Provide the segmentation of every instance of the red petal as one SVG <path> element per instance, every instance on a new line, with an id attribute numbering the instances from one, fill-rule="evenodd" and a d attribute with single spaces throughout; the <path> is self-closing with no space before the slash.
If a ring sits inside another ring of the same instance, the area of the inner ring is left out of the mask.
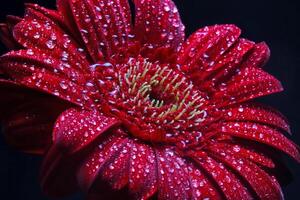
<path id="1" fill-rule="evenodd" d="M 67 156 L 63 155 L 60 151 L 56 146 L 52 146 L 47 153 L 42 164 L 40 175 L 41 186 L 44 193 L 45 193 L 49 196 L 54 197 L 60 197 L 68 195 L 77 191 L 78 187 L 76 179 L 76 171 L 79 166 L 81 157 L 75 157 Z"/>
<path id="2" fill-rule="evenodd" d="M 238 39 L 236 43 L 229 49 L 227 50 L 228 52 L 223 55 L 217 60 L 215 65 L 214 65 L 206 71 L 205 72 L 192 74 L 193 80 L 205 82 L 203 84 L 204 86 L 199 85 L 207 90 L 214 92 L 215 92 L 215 88 L 216 88 L 222 83 L 232 76 L 232 73 L 235 73 L 237 69 L 241 67 L 242 63 L 246 56 L 253 47 L 254 43 L 248 40 L 244 39 Z M 198 75 L 200 78 L 200 80 L 198 80 Z"/>
<path id="3" fill-rule="evenodd" d="M 190 180 L 190 184 L 192 188 L 192 199 L 200 199 L 198 198 L 205 199 L 212 199 L 216 200 L 221 199 L 223 198 L 219 191 L 216 187 L 211 181 L 211 180 L 207 178 L 206 174 L 200 170 L 198 166 L 197 166 L 192 162 L 187 164 L 185 171 L 187 171 Z"/>
<path id="4" fill-rule="evenodd" d="M 178 11 L 174 3 L 170 0 L 148 0 L 146 1 L 134 0 L 135 5 L 136 9 L 135 26 L 135 32 L 138 38 L 143 44 L 147 44 L 154 47 L 170 47 L 176 50 L 176 48 L 180 46 L 183 43 L 185 35 L 184 34 L 184 26 L 181 21 Z"/>
<path id="5" fill-rule="evenodd" d="M 191 162 L 184 159 L 178 155 L 171 149 L 167 149 L 156 151 L 158 165 L 157 168 L 159 185 L 158 190 L 158 195 L 159 199 L 221 199 L 221 196 L 218 190 L 211 183 L 198 167 Z"/>
<path id="6" fill-rule="evenodd" d="M 101 180 L 102 180 L 109 183 L 113 189 L 118 190 L 122 189 L 122 188 L 128 184 L 129 178 L 130 157 L 131 147 L 132 144 L 130 140 L 125 140 L 125 144 L 124 146 L 120 148 L 120 151 L 116 153 L 114 157 L 108 162 L 103 165 L 99 171 L 99 179 L 101 176 Z"/>
<path id="7" fill-rule="evenodd" d="M 58 77 L 66 79 L 69 81 L 75 82 L 78 84 L 85 84 L 87 78 L 83 75 L 81 70 L 76 70 L 76 68 L 71 67 L 70 63 L 66 63 L 52 56 L 41 52 L 35 49 L 31 49 L 27 50 L 12 51 L 6 54 L 1 57 L 2 66 L 8 75 L 9 74 L 12 78 L 22 78 L 28 74 L 28 75 L 36 71 L 44 71 L 46 70 L 51 73 Z M 27 72 L 27 73 L 22 74 L 22 71 Z M 14 64 L 15 68 L 12 67 Z"/>
<path id="8" fill-rule="evenodd" d="M 270 107 L 257 103 L 242 103 L 244 104 L 235 105 L 222 109 L 224 119 L 227 121 L 244 121 L 255 122 L 273 126 L 277 128 L 279 128 L 288 132 L 289 133 L 291 133 L 290 130 L 287 120 L 281 113 Z"/>
<path id="9" fill-rule="evenodd" d="M 90 93 L 85 93 L 82 91 L 85 91 L 83 87 L 65 78 L 61 77 L 61 74 L 67 74 L 71 77 L 75 78 L 75 80 L 83 82 L 82 78 L 80 74 L 72 69 L 61 65 L 57 66 L 54 64 L 60 63 L 53 59 L 43 59 L 48 57 L 44 55 L 35 54 L 35 51 L 30 49 L 28 50 L 21 50 L 17 52 L 12 52 L 5 55 L 0 58 L 1 66 L 4 72 L 14 78 L 17 82 L 30 88 L 33 88 L 43 92 L 49 93 L 53 95 L 58 96 L 63 99 L 79 105 L 87 104 L 92 105 Z M 56 68 L 59 67 L 60 75 L 59 72 Z"/>
<path id="10" fill-rule="evenodd" d="M 239 159 L 229 155 L 224 151 L 221 149 L 215 149 L 215 152 L 219 152 L 217 153 L 221 155 L 215 156 L 218 158 L 224 163 L 225 163 L 232 168 L 244 178 L 252 187 L 259 197 L 261 199 L 269 200 L 278 199 L 283 199 L 281 188 L 279 186 L 270 176 L 256 165 L 253 163 L 244 159 Z"/>
<path id="11" fill-rule="evenodd" d="M 235 200 L 253 199 L 247 189 L 237 177 L 232 173 L 228 170 L 226 168 L 222 163 L 218 162 L 213 159 L 209 157 L 201 159 L 194 158 L 196 162 L 200 164 L 205 170 L 216 182 L 222 190 L 227 199 L 233 200 L 237 199 Z"/>
<path id="12" fill-rule="evenodd" d="M 64 152 L 71 154 L 83 149 L 83 148 L 96 140 L 100 136 L 105 132 L 119 124 L 118 120 L 114 118 L 107 117 L 95 110 L 91 111 L 75 109 L 69 109 L 60 115 L 60 116 L 56 122 L 53 132 L 53 138 L 54 144 Z"/>
<path id="13" fill-rule="evenodd" d="M 159 183 L 158 188 L 158 199 L 188 199 L 192 192 L 189 180 L 184 171 L 179 169 L 185 165 L 185 164 L 183 159 L 178 157 L 176 158 L 174 151 L 167 149 L 161 151 L 157 150 L 156 153 L 157 164 L 158 182 Z"/>
<path id="14" fill-rule="evenodd" d="M 254 149 L 250 147 L 244 147 L 243 145 L 236 143 L 216 143 L 214 144 L 213 144 L 208 147 L 210 149 L 217 150 L 221 149 L 225 156 L 225 154 L 232 155 L 236 157 L 247 159 L 253 162 L 261 165 L 266 167 L 273 168 L 275 167 L 275 165 L 272 160 L 267 157 L 262 153 L 258 152 Z"/>
<path id="15" fill-rule="evenodd" d="M 72 11 L 75 21 L 81 34 L 83 40 L 92 57 L 95 62 L 103 59 L 103 53 L 106 59 L 108 59 L 114 54 L 116 54 L 122 50 L 126 49 L 130 35 L 131 28 L 130 17 L 130 11 L 129 6 L 127 0 L 118 0 L 110 1 L 109 3 L 103 0 L 89 0 L 85 1 L 77 0 L 70 0 L 70 7 Z"/>
<path id="16" fill-rule="evenodd" d="M 148 145 L 140 143 L 134 142 L 133 141 L 130 157 L 129 185 L 129 189 L 136 199 L 147 199 L 154 195 L 158 189 L 157 184 L 157 172 L 156 156 L 153 150 L 153 148 Z"/>
<path id="17" fill-rule="evenodd" d="M 94 148 L 92 152 L 88 155 L 83 163 L 81 163 L 81 166 L 78 171 L 77 176 L 78 182 L 82 189 L 89 192 L 95 187 L 97 192 L 97 183 L 99 186 L 99 182 L 101 182 L 100 175 L 100 171 L 104 167 L 112 163 L 113 160 L 116 159 L 118 154 L 124 146 L 129 141 L 114 132 L 112 132 L 113 134 L 106 135 L 99 146 Z M 104 191 L 98 191 L 100 193 Z"/>
<path id="18" fill-rule="evenodd" d="M 295 159 L 299 162 L 300 162 L 300 154 L 295 144 L 293 143 L 279 132 L 277 130 L 267 126 L 258 124 L 243 122 L 227 122 L 222 125 L 221 132 L 222 130 L 222 132 L 230 135 L 247 139 L 252 140 L 269 145 L 286 153 Z"/>
<path id="19" fill-rule="evenodd" d="M 270 55 L 270 50 L 266 43 L 262 42 L 257 44 L 256 44 L 253 49 L 251 53 L 246 60 L 245 60 L 243 65 L 247 67 L 262 67 L 266 64 L 269 59 Z"/>
<path id="20" fill-rule="evenodd" d="M 24 18 L 29 21 L 34 20 L 34 19 L 40 21 L 52 21 L 62 29 L 64 30 L 68 30 L 68 28 L 67 26 L 58 12 L 54 10 L 50 10 L 40 6 L 36 4 L 26 3 L 26 12 Z"/>
<path id="21" fill-rule="evenodd" d="M 70 0 L 58 0 L 56 1 L 57 7 L 57 9 L 61 17 L 70 31 L 74 37 L 75 38 L 79 41 L 80 41 L 80 44 L 84 44 L 84 42 L 82 40 L 81 35 L 77 28 L 77 26 L 74 20 L 70 6 L 69 1 Z M 83 46 L 85 45 L 80 45 Z"/>
<path id="22" fill-rule="evenodd" d="M 0 106 L 1 114 L 0 119 L 2 120 L 3 132 L 6 138 L 10 144 L 20 150 L 31 153 L 42 154 L 48 148 L 51 143 L 52 128 L 57 117 L 62 111 L 69 106 L 55 98 L 44 95 L 41 95 L 29 89 L 12 82 L 4 80 L 0 80 L 0 93 L 1 97 L 0 102 Z"/>
<path id="23" fill-rule="evenodd" d="M 7 24 L 2 24 L 1 22 L 0 27 L 0 39 L 3 44 L 9 49 L 15 49 L 19 47 L 19 46 L 13 37 L 12 33 Z"/>
<path id="24" fill-rule="evenodd" d="M 229 48 L 234 44 L 240 35 L 240 29 L 233 25 L 214 25 L 216 26 L 211 26 L 203 28 L 199 30 L 189 37 L 187 41 L 182 48 L 179 53 L 178 58 L 178 63 L 182 65 L 188 69 L 183 68 L 184 71 L 196 71 L 201 70 L 205 71 L 208 70 L 215 65 L 220 56 L 222 56 L 226 51 Z"/>
<path id="25" fill-rule="evenodd" d="M 51 21 L 35 20 L 37 19 L 32 20 L 24 20 L 16 25 L 14 29 L 14 35 L 17 41 L 27 48 L 35 51 L 40 55 L 44 53 L 50 56 L 59 60 L 67 65 L 71 65 L 73 69 L 79 70 L 83 72 L 89 72 L 89 64 L 86 60 L 86 57 L 75 41 L 60 28 L 55 22 Z"/>
<path id="26" fill-rule="evenodd" d="M 243 68 L 237 75 L 233 76 L 229 82 L 221 84 L 219 91 L 216 92 L 212 98 L 216 100 L 216 104 L 221 107 L 222 106 L 228 105 L 245 101 L 256 98 L 262 96 L 282 91 L 283 89 L 280 82 L 274 77 L 258 68 Z"/>

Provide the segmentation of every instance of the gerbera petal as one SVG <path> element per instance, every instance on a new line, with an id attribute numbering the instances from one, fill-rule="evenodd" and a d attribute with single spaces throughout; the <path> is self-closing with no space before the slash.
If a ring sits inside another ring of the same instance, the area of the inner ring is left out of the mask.
<path id="1" fill-rule="evenodd" d="M 212 98 L 215 99 L 217 105 L 221 107 L 226 105 L 226 106 L 237 103 L 245 101 L 259 97 L 282 91 L 283 89 L 281 83 L 275 78 L 269 74 L 258 68 L 246 68 L 242 69 L 239 73 L 232 77 L 230 81 L 225 83 L 221 84 L 217 92 L 213 96 Z"/>
<path id="2" fill-rule="evenodd" d="M 48 93 L 54 95 L 78 105 L 88 104 L 90 105 L 92 104 L 90 96 L 82 91 L 85 91 L 83 86 L 81 86 L 74 82 L 69 80 L 72 76 L 76 81 L 84 82 L 81 74 L 80 74 L 75 70 L 71 68 L 69 69 L 65 64 L 53 59 L 45 54 L 38 54 L 37 50 L 33 50 L 29 49 L 27 50 L 22 50 L 15 52 L 11 52 L 5 55 L 0 58 L 1 63 L 0 67 L 3 71 L 6 74 L 22 85 L 39 90 L 39 91 Z M 70 78 L 64 77 L 66 76 Z"/>
<path id="3" fill-rule="evenodd" d="M 105 132 L 119 124 L 118 120 L 114 118 L 104 116 L 104 115 L 96 110 L 91 111 L 76 109 L 69 109 L 61 114 L 55 124 L 53 132 L 53 138 L 54 144 L 64 152 L 72 154 L 82 149 L 89 144 L 93 142 Z"/>
<path id="4" fill-rule="evenodd" d="M 245 60 L 243 65 L 247 67 L 262 67 L 266 64 L 269 59 L 270 55 L 270 50 L 266 43 L 264 42 L 260 42 L 262 43 L 255 44 L 253 49 L 247 59 Z"/>
<path id="5" fill-rule="evenodd" d="M 84 46 L 84 42 L 82 40 L 81 35 L 77 28 L 77 26 L 74 20 L 70 6 L 69 1 L 70 0 L 56 0 L 56 3 L 57 9 L 61 17 L 68 28 L 74 37 L 75 38 L 77 39 L 82 46 Z"/>
<path id="6" fill-rule="evenodd" d="M 57 11 L 48 9 L 40 6 L 36 4 L 26 3 L 26 12 L 24 18 L 30 21 L 31 20 L 47 21 L 51 21 L 65 30 L 68 30 L 68 28 L 63 20 L 61 16 Z"/>
<path id="7" fill-rule="evenodd" d="M 100 170 L 106 166 L 106 167 L 111 164 L 113 160 L 117 158 L 117 156 L 124 146 L 128 140 L 114 132 L 111 132 L 114 134 L 109 134 L 105 136 L 102 140 L 101 144 L 93 149 L 92 151 L 86 158 L 78 170 L 77 175 L 78 182 L 81 188 L 85 191 L 90 192 L 96 188 L 95 191 L 97 191 L 97 188 L 102 180 L 101 178 Z M 98 191 L 99 194 L 104 191 Z"/>
<path id="8" fill-rule="evenodd" d="M 206 71 L 210 70 L 216 63 L 215 63 L 226 51 L 229 48 L 234 44 L 240 35 L 241 32 L 239 28 L 233 25 L 214 25 L 216 26 L 211 26 L 200 29 L 190 36 L 179 53 L 177 59 L 178 63 L 182 65 L 182 69 L 185 71 L 197 71 L 201 70 Z"/>
<path id="9" fill-rule="evenodd" d="M 50 55 L 54 58 L 58 59 L 64 63 L 71 65 L 73 69 L 81 70 L 83 72 L 88 72 L 89 66 L 86 56 L 79 47 L 75 41 L 58 26 L 55 22 L 47 20 L 25 19 L 17 24 L 14 29 L 14 36 L 17 41 L 25 47 L 36 51 L 40 54 L 44 53 Z"/>
<path id="10" fill-rule="evenodd" d="M 296 145 L 288 139 L 277 130 L 267 126 L 248 122 L 225 122 L 222 126 L 220 131 L 223 133 L 238 137 L 256 141 L 273 147 L 286 153 L 295 159 L 299 162 L 300 162 L 300 154 L 298 150 Z"/>
<path id="11" fill-rule="evenodd" d="M 6 74 L 10 75 L 11 78 L 20 79 L 29 74 L 40 71 L 46 71 L 46 70 L 50 73 L 54 74 L 57 76 L 76 83 L 77 84 L 82 84 L 86 83 L 86 78 L 83 73 L 82 75 L 80 70 L 76 70 L 75 68 L 71 67 L 71 62 L 70 64 L 62 61 L 50 55 L 41 52 L 35 49 L 30 49 L 26 50 L 12 51 L 4 55 L 0 58 L 2 63 L 2 67 Z"/>
<path id="12" fill-rule="evenodd" d="M 38 154 L 42 154 L 51 145 L 51 136 L 52 128 L 57 116 L 65 109 L 69 106 L 56 98 L 45 95 L 41 95 L 27 88 L 22 87 L 22 86 L 7 80 L 0 80 L 0 107 L 1 111 L 0 118 L 2 121 L 3 132 L 7 141 L 16 148 L 23 151 Z"/>
<path id="13" fill-rule="evenodd" d="M 107 2 L 103 0 L 89 0 L 85 1 L 77 0 L 71 0 L 69 1 L 73 16 L 75 21 L 81 34 L 83 40 L 86 46 L 89 51 L 91 56 L 95 62 L 105 59 L 109 60 L 112 55 L 122 52 L 122 50 L 125 50 L 128 44 L 128 40 L 130 40 L 131 24 L 130 9 L 127 0 L 116 0 Z"/>
<path id="14" fill-rule="evenodd" d="M 283 199 L 282 192 L 279 186 L 276 182 L 274 182 L 273 178 L 255 164 L 249 161 L 244 159 L 240 159 L 230 155 L 226 154 L 226 152 L 221 149 L 217 148 L 213 150 L 219 154 L 215 157 L 217 158 L 221 161 L 227 165 L 232 168 L 246 180 L 252 187 L 260 199 L 272 200 L 273 199 Z"/>
<path id="15" fill-rule="evenodd" d="M 133 141 L 130 158 L 129 185 L 129 189 L 130 191 L 136 199 L 147 199 L 151 197 L 156 192 L 158 188 L 157 181 L 157 169 L 156 156 L 153 148 L 148 145 L 140 143 L 134 142 Z"/>
<path id="16" fill-rule="evenodd" d="M 174 151 L 167 149 L 162 150 L 156 150 L 157 168 L 159 189 L 158 190 L 158 199 L 189 199 L 191 194 L 191 188 L 190 183 L 187 176 L 184 176 L 184 171 L 179 169 L 180 167 L 184 166 L 184 160 L 180 158 L 175 159 Z M 179 159 L 179 164 L 178 162 Z"/>
<path id="17" fill-rule="evenodd" d="M 259 68 L 263 66 L 268 60 L 270 53 L 268 47 L 264 42 L 256 44 L 250 41 L 244 39 L 240 39 L 232 48 L 228 53 L 224 55 L 225 60 L 221 59 L 219 60 L 217 66 L 223 66 L 210 76 L 209 76 L 205 82 L 205 86 L 204 88 L 209 90 L 213 87 L 213 92 L 215 92 L 215 88 L 218 88 L 219 85 L 225 83 L 231 79 L 235 75 L 245 68 Z"/>
<path id="18" fill-rule="evenodd" d="M 187 163 L 187 165 L 185 171 L 187 171 L 189 178 L 192 191 L 192 195 L 191 199 L 211 199 L 218 200 L 223 198 L 219 190 L 216 186 L 207 176 L 203 171 L 199 169 L 199 166 L 198 166 L 192 162 L 191 163 Z"/>
<path id="19" fill-rule="evenodd" d="M 3 23 L 1 23 L 0 26 L 0 39 L 3 44 L 9 49 L 15 49 L 19 46 L 18 45 L 14 38 L 13 37 L 12 33 L 7 24 Z"/>
<path id="20" fill-rule="evenodd" d="M 279 128 L 289 133 L 291 133 L 289 125 L 286 118 L 279 112 L 276 110 L 268 106 L 262 105 L 264 104 L 254 103 L 242 103 L 244 104 L 234 105 L 222 109 L 223 116 L 226 121 L 248 121 L 260 123 L 272 126 L 278 128 Z"/>
<path id="21" fill-rule="evenodd" d="M 138 0 L 134 0 L 136 10 L 135 23 L 135 32 L 138 38 L 142 43 L 156 48 L 159 47 L 170 47 L 175 50 L 183 43 L 185 35 L 184 32 L 184 26 L 181 21 L 178 11 L 175 5 L 172 0 L 144 0 L 142 1 Z"/>
<path id="22" fill-rule="evenodd" d="M 129 176 L 130 158 L 131 147 L 132 143 L 130 140 L 125 140 L 127 141 L 126 143 L 114 157 L 114 158 L 110 160 L 111 161 L 106 163 L 108 164 L 103 165 L 99 171 L 100 177 L 101 175 L 101 180 L 108 182 L 112 188 L 112 189 L 119 190 L 126 186 L 128 184 L 129 180 Z"/>
<path id="23" fill-rule="evenodd" d="M 60 151 L 56 146 L 52 146 L 48 151 L 43 161 L 40 173 L 40 179 L 41 185 L 43 192 L 49 196 L 57 198 L 68 195 L 78 190 L 78 185 L 76 179 L 76 171 L 81 161 L 81 157 L 77 157 L 67 156 Z"/>
<path id="24" fill-rule="evenodd" d="M 215 64 L 206 70 L 199 71 L 198 73 L 195 72 L 191 74 L 191 76 L 194 82 L 199 83 L 200 87 L 207 91 L 214 92 L 216 88 L 231 76 L 236 70 L 240 68 L 245 58 L 248 54 L 253 48 L 254 42 L 241 38 L 236 41 L 236 42 L 231 48 L 227 50 L 227 52 L 223 55 L 217 60 L 216 60 Z"/>
<path id="25" fill-rule="evenodd" d="M 226 197 L 227 198 L 233 200 L 240 200 L 253 199 L 253 198 L 247 189 L 239 179 L 221 163 L 208 156 L 205 158 L 199 158 L 201 159 L 194 158 L 197 163 L 203 167 L 206 172 L 207 173 L 214 179 L 221 189 Z"/>
<path id="26" fill-rule="evenodd" d="M 222 152 L 227 153 L 225 154 L 233 155 L 236 157 L 247 159 L 262 166 L 273 168 L 275 167 L 275 165 L 272 160 L 262 153 L 261 152 L 257 152 L 254 148 L 244 146 L 244 145 L 236 143 L 229 143 L 221 142 L 223 143 L 218 142 L 208 146 L 207 148 L 210 149 L 219 150 L 217 149 L 222 149 Z"/>

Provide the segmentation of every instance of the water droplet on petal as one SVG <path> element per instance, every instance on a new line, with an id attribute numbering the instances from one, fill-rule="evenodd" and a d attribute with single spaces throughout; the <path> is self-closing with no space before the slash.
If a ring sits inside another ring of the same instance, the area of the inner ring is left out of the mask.
<path id="1" fill-rule="evenodd" d="M 61 83 L 60 81 L 60 87 L 63 89 L 67 89 L 68 87 L 68 85 L 64 82 L 66 81 L 62 81 Z"/>
<path id="2" fill-rule="evenodd" d="M 50 49 L 54 49 L 55 47 L 55 43 L 52 41 L 54 40 L 50 40 L 46 42 L 46 46 Z"/>

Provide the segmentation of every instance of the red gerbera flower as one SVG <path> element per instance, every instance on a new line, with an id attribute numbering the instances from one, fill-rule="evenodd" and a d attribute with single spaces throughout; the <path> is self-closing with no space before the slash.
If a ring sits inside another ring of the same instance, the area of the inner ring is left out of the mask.
<path id="1" fill-rule="evenodd" d="M 1 101 L 5 133 L 9 142 L 27 152 L 46 154 L 41 173 L 42 189 L 51 196 L 63 196 L 80 189 L 87 193 L 89 199 L 128 197 L 136 199 L 230 199 L 235 200 L 259 198 L 264 199 L 283 199 L 281 189 L 270 169 L 275 168 L 271 148 L 279 149 L 300 162 L 299 148 L 281 133 L 290 131 L 286 119 L 278 112 L 261 104 L 250 102 L 254 98 L 281 91 L 281 83 L 261 68 L 269 58 L 269 49 L 265 43 L 255 43 L 240 37 L 240 29 L 233 25 L 215 25 L 199 29 L 185 41 L 184 29 L 176 7 L 171 0 L 134 0 L 135 14 L 133 23 L 128 0 L 57 0 L 57 11 L 29 4 L 24 18 L 9 17 L 7 23 L 1 25 L 1 38 L 8 47 L 14 50 L 1 57 Z"/>

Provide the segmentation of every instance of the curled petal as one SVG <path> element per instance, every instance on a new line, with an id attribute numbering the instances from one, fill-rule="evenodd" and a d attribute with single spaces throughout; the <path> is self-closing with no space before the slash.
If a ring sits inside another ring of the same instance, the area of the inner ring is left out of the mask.
<path id="1" fill-rule="evenodd" d="M 254 42 L 242 38 L 237 40 L 237 41 L 231 48 L 227 50 L 227 52 L 216 61 L 213 66 L 209 67 L 207 71 L 203 71 L 202 73 L 194 73 L 190 76 L 197 82 L 198 81 L 202 81 L 201 87 L 206 90 L 213 92 L 224 82 L 228 81 L 228 79 L 230 79 L 232 75 L 236 73 L 237 69 L 241 68 L 243 61 L 248 54 L 252 49 L 254 45 Z"/>
<path id="2" fill-rule="evenodd" d="M 26 10 L 24 18 L 25 18 L 30 21 L 30 20 L 47 21 L 51 21 L 53 22 L 60 27 L 60 28 L 69 32 L 68 29 L 68 28 L 63 19 L 59 13 L 59 12 L 42 7 L 36 4 L 26 3 Z"/>

